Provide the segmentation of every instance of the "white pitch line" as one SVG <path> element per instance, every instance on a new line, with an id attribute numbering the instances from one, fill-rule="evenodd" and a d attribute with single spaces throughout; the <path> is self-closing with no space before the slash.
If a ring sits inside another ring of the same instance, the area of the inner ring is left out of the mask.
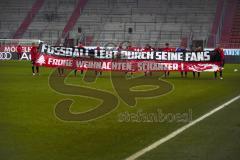
<path id="1" fill-rule="evenodd" d="M 126 158 L 125 160 L 136 160 L 134 159 L 138 158 L 143 155 L 149 151 L 150 151 L 162 144 L 168 141 L 181 133 L 187 129 L 201 121 L 227 106 L 240 98 L 240 95 L 237 96 L 223 104 L 212 110 L 186 125 L 183 126 L 175 131 L 164 137 L 158 140 L 145 148 L 144 148 L 141 150 Z"/>

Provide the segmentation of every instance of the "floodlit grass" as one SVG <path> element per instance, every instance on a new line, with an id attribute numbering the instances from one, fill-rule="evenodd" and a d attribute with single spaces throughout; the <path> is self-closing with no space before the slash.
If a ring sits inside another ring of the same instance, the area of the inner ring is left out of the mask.
<path id="1" fill-rule="evenodd" d="M 60 94 L 51 89 L 48 84 L 48 78 L 53 69 L 46 68 L 40 68 L 40 76 L 32 76 L 30 63 L 22 61 L 0 61 L 0 105 L 1 109 L 0 116 L 0 159 L 7 160 L 34 160 L 47 160 L 51 159 L 62 160 L 68 159 L 69 160 L 87 159 L 96 160 L 100 159 L 109 160 L 123 159 L 127 157 L 180 127 L 186 124 L 185 122 L 168 121 L 160 122 L 136 122 L 130 121 L 122 122 L 120 119 L 121 115 L 133 113 L 156 113 L 160 110 L 165 114 L 170 113 L 172 114 L 192 112 L 192 120 L 200 116 L 235 96 L 240 95 L 240 72 L 234 72 L 235 67 L 240 71 L 240 64 L 226 64 L 224 71 L 224 80 L 214 80 L 213 73 L 202 73 L 200 78 L 192 79 L 192 73 L 188 73 L 188 78 L 181 78 L 179 73 L 170 73 L 170 77 L 164 80 L 170 83 L 174 86 L 174 90 L 165 95 L 146 99 L 138 98 L 137 103 L 135 107 L 131 107 L 124 103 L 122 99 L 118 97 L 119 103 L 117 108 L 112 112 L 98 119 L 87 122 L 77 122 L 63 121 L 55 116 L 54 109 L 56 103 L 63 99 L 72 99 L 75 101 L 71 108 L 71 112 L 82 112 L 93 108 L 102 101 L 88 97 Z M 209 159 L 220 159 L 217 155 L 218 147 L 223 157 L 233 153 L 236 160 L 236 151 L 239 147 L 239 119 L 237 115 L 239 112 L 239 100 L 212 117 L 203 121 L 167 143 L 140 158 L 147 159 L 206 159 L 206 155 L 215 154 Z M 110 92 L 116 96 L 119 96 L 112 84 L 109 73 L 104 72 L 103 75 L 92 81 L 84 81 L 82 76 L 74 77 L 72 72 L 66 79 L 66 83 L 73 85 L 94 88 Z M 150 86 L 141 86 L 132 89 L 137 90 L 151 90 Z M 225 145 L 225 148 L 221 147 L 220 142 Z M 211 136 L 215 136 L 215 139 L 211 140 Z M 139 76 L 139 74 L 133 76 Z"/>

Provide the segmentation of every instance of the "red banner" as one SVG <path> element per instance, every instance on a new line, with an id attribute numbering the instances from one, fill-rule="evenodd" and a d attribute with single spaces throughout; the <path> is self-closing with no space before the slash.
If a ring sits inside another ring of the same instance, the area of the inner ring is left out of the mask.
<path id="1" fill-rule="evenodd" d="M 86 70 L 93 70 L 114 71 L 135 72 L 158 71 L 189 71 L 200 72 L 207 71 L 212 72 L 220 70 L 220 63 L 218 62 L 187 62 L 169 61 L 147 60 L 136 60 L 106 59 L 97 59 L 91 58 L 93 59 L 87 58 L 71 58 L 55 56 L 44 54 L 40 54 L 37 59 L 35 63 L 39 66 L 54 67 L 60 67 L 69 69 Z"/>

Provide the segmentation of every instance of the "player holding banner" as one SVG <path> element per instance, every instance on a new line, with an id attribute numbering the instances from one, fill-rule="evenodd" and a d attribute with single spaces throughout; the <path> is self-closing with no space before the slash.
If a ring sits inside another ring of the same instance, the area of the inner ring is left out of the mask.
<path id="1" fill-rule="evenodd" d="M 169 49 L 169 43 L 165 43 L 165 48 L 162 49 L 162 51 L 167 52 L 171 52 L 172 51 L 170 47 Z M 170 71 L 168 70 L 164 72 L 165 79 L 167 77 L 169 77 L 170 73 Z"/>

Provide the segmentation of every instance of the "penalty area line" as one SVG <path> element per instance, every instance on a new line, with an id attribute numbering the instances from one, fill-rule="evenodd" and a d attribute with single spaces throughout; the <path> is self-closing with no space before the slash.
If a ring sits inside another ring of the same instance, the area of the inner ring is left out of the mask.
<path id="1" fill-rule="evenodd" d="M 235 97 L 219 106 L 203 115 L 195 120 L 185 125 L 174 131 L 168 135 L 160 139 L 148 146 L 142 149 L 128 157 L 124 160 L 134 160 L 138 158 L 148 152 L 156 148 L 162 144 L 166 142 L 175 137 L 186 130 L 187 129 L 201 121 L 217 112 L 218 111 L 224 108 L 234 102 L 240 98 L 240 95 L 239 95 Z"/>

